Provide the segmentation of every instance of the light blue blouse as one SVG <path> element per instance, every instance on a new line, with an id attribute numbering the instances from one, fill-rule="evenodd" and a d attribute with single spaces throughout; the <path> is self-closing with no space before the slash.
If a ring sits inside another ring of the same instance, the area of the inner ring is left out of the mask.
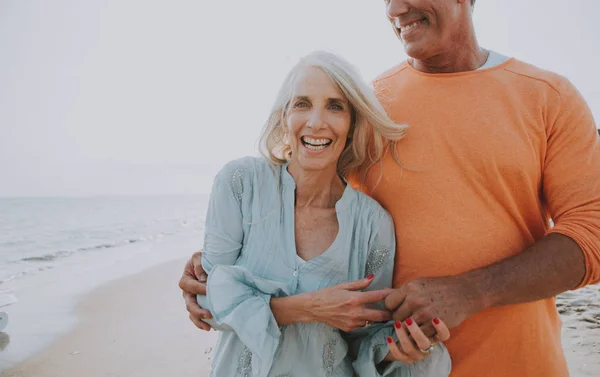
<path id="1" fill-rule="evenodd" d="M 302 261 L 296 254 L 294 228 L 295 183 L 286 165 L 274 168 L 264 159 L 250 157 L 228 163 L 215 177 L 206 220 L 203 265 L 209 276 L 207 284 L 208 296 L 198 296 L 198 303 L 212 312 L 213 320 L 207 321 L 220 332 L 214 355 L 212 375 L 218 377 L 240 376 L 245 377 L 351 377 L 357 374 L 364 377 L 379 376 L 416 377 L 449 376 L 451 359 L 443 345 L 436 347 L 433 353 L 422 361 L 410 365 L 400 362 L 387 363 L 381 367 L 377 366 L 387 354 L 387 336 L 396 338 L 392 323 L 379 323 L 348 333 L 321 323 L 300 323 L 279 327 L 270 309 L 270 299 L 314 291 L 344 282 L 357 280 L 372 274 L 376 275 L 368 290 L 375 290 L 391 286 L 395 246 L 393 223 L 390 216 L 376 201 L 347 185 L 335 207 L 339 224 L 338 234 L 332 244 L 323 254 L 308 261 Z M 349 355 L 357 355 L 354 363 Z"/>

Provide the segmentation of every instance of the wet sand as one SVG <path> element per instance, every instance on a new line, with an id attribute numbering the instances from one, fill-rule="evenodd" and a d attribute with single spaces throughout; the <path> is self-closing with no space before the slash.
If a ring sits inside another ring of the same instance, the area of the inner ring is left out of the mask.
<path id="1" fill-rule="evenodd" d="M 187 317 L 181 293 L 177 285 L 184 259 L 157 266 L 144 272 L 103 285 L 81 301 L 77 309 L 79 321 L 74 329 L 40 352 L 19 365 L 0 374 L 1 377 L 159 377 L 193 377 L 208 376 L 210 365 L 210 351 L 218 333 L 197 330 Z"/>
<path id="2" fill-rule="evenodd" d="M 0 377 L 126 377 L 157 377 L 161 376 L 202 377 L 209 375 L 211 351 L 217 336 L 216 331 L 204 332 L 196 329 L 188 320 L 177 284 L 184 261 L 179 260 L 163 264 L 141 273 L 111 282 L 97 289 L 81 301 L 77 309 L 79 321 L 74 329 L 26 361 L 0 374 Z M 600 286 L 592 286 L 576 292 L 569 292 L 560 296 L 557 303 L 564 322 L 564 345 L 572 377 L 600 376 Z M 8 339 L 0 337 L 0 344 Z"/>
<path id="3" fill-rule="evenodd" d="M 572 377 L 600 376 L 600 285 L 583 288 L 574 292 L 567 292 L 557 297 L 557 306 L 563 322 L 563 345 Z"/>

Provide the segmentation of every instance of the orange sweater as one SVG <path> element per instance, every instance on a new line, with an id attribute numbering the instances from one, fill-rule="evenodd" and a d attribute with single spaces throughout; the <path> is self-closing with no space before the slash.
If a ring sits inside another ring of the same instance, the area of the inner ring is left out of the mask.
<path id="1" fill-rule="evenodd" d="M 591 112 L 577 90 L 565 78 L 513 59 L 487 70 L 450 74 L 425 74 L 404 63 L 380 76 L 374 83 L 378 97 L 393 120 L 409 126 L 407 138 L 399 143 L 398 152 L 407 168 L 401 169 L 388 154 L 383 163 L 383 175 L 373 191 L 380 169 L 373 169 L 364 188 L 390 212 L 395 222 L 397 242 L 395 286 L 419 277 L 459 274 L 516 255 L 549 232 L 558 232 L 573 238 L 585 253 L 586 273 L 581 286 L 600 281 L 600 145 Z M 452 331 L 452 338 L 447 344 L 453 360 L 452 377 L 540 377 L 561 377 L 569 375 L 561 346 L 561 323 L 553 298 L 530 303 L 492 308 L 474 316 Z M 554 229 L 550 225 L 550 217 L 555 222 Z"/>

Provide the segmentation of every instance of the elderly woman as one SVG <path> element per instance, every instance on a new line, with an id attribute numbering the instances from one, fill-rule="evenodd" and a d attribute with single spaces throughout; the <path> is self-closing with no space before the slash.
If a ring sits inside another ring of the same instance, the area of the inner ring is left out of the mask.
<path id="1" fill-rule="evenodd" d="M 360 181 L 388 150 L 394 154 L 396 141 L 405 135 L 405 127 L 394 124 L 387 116 L 371 91 L 352 66 L 333 54 L 318 52 L 306 56 L 290 72 L 284 82 L 261 138 L 265 158 L 246 158 L 228 163 L 216 176 L 207 215 L 202 266 L 208 274 L 207 296 L 197 296 L 199 304 L 212 313 L 211 326 L 221 331 L 213 362 L 213 376 L 311 376 L 447 376 L 450 371 L 450 359 L 443 345 L 434 346 L 417 325 L 388 322 L 390 316 L 375 303 L 364 309 L 379 318 L 380 322 L 363 324 L 358 329 L 350 325 L 344 331 L 324 323 L 310 321 L 310 314 L 303 317 L 291 315 L 292 309 L 324 306 L 336 300 L 330 287 L 346 283 L 350 289 L 371 291 L 369 301 L 383 301 L 392 282 L 395 242 L 393 222 L 387 212 L 374 200 L 352 188 L 345 179 L 352 172 Z M 440 340 L 448 339 L 448 328 L 435 318 L 433 324 Z M 428 357 L 411 364 L 406 362 L 406 354 L 416 352 Z M 273 301 L 285 297 L 277 311 L 273 307 Z"/>

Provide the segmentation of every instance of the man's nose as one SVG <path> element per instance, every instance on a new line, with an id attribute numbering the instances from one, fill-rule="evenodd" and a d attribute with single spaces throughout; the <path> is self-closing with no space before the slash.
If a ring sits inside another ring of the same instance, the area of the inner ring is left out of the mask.
<path id="1" fill-rule="evenodd" d="M 387 2 L 386 11 L 388 18 L 393 19 L 407 13 L 410 8 L 409 1 L 405 0 L 391 0 Z"/>

